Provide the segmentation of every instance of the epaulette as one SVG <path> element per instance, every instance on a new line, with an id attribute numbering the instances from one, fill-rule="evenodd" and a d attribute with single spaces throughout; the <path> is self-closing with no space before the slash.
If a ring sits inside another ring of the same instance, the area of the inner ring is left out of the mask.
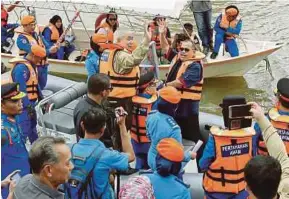
<path id="1" fill-rule="evenodd" d="M 149 114 L 153 114 L 157 112 L 157 110 L 153 110 L 148 113 Z"/>
<path id="2" fill-rule="evenodd" d="M 139 171 L 139 175 L 146 174 L 153 174 L 154 173 L 153 170 L 149 169 L 150 170 L 141 170 Z"/>
<path id="3" fill-rule="evenodd" d="M 166 119 L 169 125 L 174 129 L 179 127 L 175 120 L 171 118 L 168 118 Z"/>

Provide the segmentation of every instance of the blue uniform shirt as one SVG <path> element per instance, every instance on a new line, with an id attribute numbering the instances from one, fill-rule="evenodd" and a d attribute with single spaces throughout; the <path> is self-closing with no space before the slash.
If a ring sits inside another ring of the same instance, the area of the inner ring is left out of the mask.
<path id="1" fill-rule="evenodd" d="M 121 170 L 127 170 L 129 165 L 128 160 L 129 158 L 127 154 L 105 148 L 105 145 L 100 141 L 96 139 L 80 139 L 78 143 L 74 146 L 73 150 L 73 154 L 76 155 L 80 155 L 80 157 L 82 153 L 91 153 L 94 148 L 98 147 L 97 151 L 104 150 L 97 163 L 93 172 L 93 179 L 95 191 L 98 195 L 98 198 L 102 193 L 102 199 L 111 199 L 111 194 L 110 193 L 111 187 L 109 183 L 109 173 L 112 169 Z M 87 151 L 77 151 L 77 145 L 86 145 L 87 149 Z"/>
<path id="2" fill-rule="evenodd" d="M 99 62 L 100 56 L 93 50 L 91 50 L 89 54 L 87 56 L 85 63 L 85 67 L 87 71 L 88 75 L 88 80 L 89 78 L 89 77 L 95 74 L 99 73 Z"/>
<path id="3" fill-rule="evenodd" d="M 173 138 L 177 140 L 178 142 L 182 144 L 182 139 L 181 130 L 179 126 L 174 119 L 174 118 L 168 115 L 158 112 L 160 111 L 154 110 L 149 113 L 146 123 L 147 135 L 151 141 L 151 145 L 148 154 L 148 164 L 152 170 L 156 171 L 156 159 L 157 151 L 156 147 L 160 140 L 164 138 Z M 184 160 L 185 162 L 189 161 L 191 157 L 189 153 L 187 153 Z"/>
<path id="4" fill-rule="evenodd" d="M 237 27 L 233 28 L 230 27 L 226 29 L 220 27 L 221 17 L 222 19 L 222 13 L 216 20 L 215 27 L 214 25 L 214 30 L 215 30 L 217 34 L 225 34 L 226 32 L 238 35 L 240 34 L 242 27 L 242 20 L 239 20 L 239 21 L 236 26 Z"/>
<path id="5" fill-rule="evenodd" d="M 22 139 L 21 133 L 21 129 L 20 128 L 16 122 L 15 119 L 8 117 L 9 116 L 1 112 L 1 118 L 2 122 L 1 127 L 1 166 L 2 164 L 1 171 L 1 180 L 3 180 L 11 173 L 15 170 L 21 170 L 20 175 L 23 176 L 29 173 L 30 173 L 30 167 L 28 161 L 28 153 L 24 143 Z M 2 189 L 2 197 L 6 199 L 8 192 L 8 187 L 6 191 Z"/>
<path id="6" fill-rule="evenodd" d="M 156 199 L 191 199 L 190 191 L 189 190 L 187 186 L 177 177 L 173 175 L 171 175 L 164 177 L 160 175 L 156 172 L 152 173 L 154 174 L 143 174 L 148 177 L 149 177 L 151 183 L 154 191 L 154 195 Z"/>

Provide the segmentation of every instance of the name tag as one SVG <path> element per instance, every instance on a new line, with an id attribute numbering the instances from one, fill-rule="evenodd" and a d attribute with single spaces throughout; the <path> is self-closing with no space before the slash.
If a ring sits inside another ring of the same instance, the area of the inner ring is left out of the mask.
<path id="1" fill-rule="evenodd" d="M 288 142 L 289 142 L 289 130 L 282 129 L 278 129 L 278 133 L 283 141 Z"/>
<path id="2" fill-rule="evenodd" d="M 249 152 L 249 142 L 245 142 L 247 143 L 242 143 L 233 145 L 229 145 L 223 146 L 221 148 L 222 157 L 228 157 L 237 156 L 245 154 L 248 154 Z"/>
<path id="3" fill-rule="evenodd" d="M 109 52 L 103 52 L 101 56 L 101 61 L 107 62 L 109 57 Z"/>

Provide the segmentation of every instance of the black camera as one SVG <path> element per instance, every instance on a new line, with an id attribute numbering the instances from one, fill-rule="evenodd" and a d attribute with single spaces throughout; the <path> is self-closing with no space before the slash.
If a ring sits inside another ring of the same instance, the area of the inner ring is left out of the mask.
<path id="1" fill-rule="evenodd" d="M 252 123 L 252 119 L 251 117 L 252 115 L 250 111 L 251 107 L 251 105 L 243 104 L 239 105 L 233 105 L 229 106 L 229 110 L 228 127 L 231 131 L 232 130 L 244 128 L 251 127 Z"/>

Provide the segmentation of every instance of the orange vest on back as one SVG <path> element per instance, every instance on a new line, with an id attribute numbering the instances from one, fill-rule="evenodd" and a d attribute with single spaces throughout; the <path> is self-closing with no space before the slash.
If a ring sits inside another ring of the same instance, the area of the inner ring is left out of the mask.
<path id="1" fill-rule="evenodd" d="M 280 115 L 277 108 L 273 108 L 269 110 L 269 114 L 268 114 L 270 121 L 272 124 L 274 128 L 276 128 L 279 135 L 284 143 L 285 146 L 287 151 L 288 157 L 289 155 L 289 116 L 287 115 Z M 258 154 L 263 155 L 269 155 L 264 141 L 262 140 L 259 141 L 258 150 Z"/>
<path id="2" fill-rule="evenodd" d="M 234 28 L 236 27 L 238 23 L 241 19 L 240 15 L 237 16 L 235 20 L 234 18 L 234 20 L 230 22 L 227 19 L 227 17 L 225 13 L 226 12 L 222 13 L 222 15 L 220 25 L 221 28 L 225 28 L 226 29 L 230 27 L 230 28 Z M 233 39 L 236 37 L 234 36 L 226 36 L 226 39 Z"/>
<path id="3" fill-rule="evenodd" d="M 20 58 L 15 58 L 9 61 L 9 63 L 13 65 L 12 70 L 12 72 L 14 68 L 17 64 L 21 63 L 25 64 L 29 71 L 29 78 L 27 82 L 26 83 L 26 89 L 27 95 L 29 100 L 34 101 L 38 99 L 38 73 L 37 68 L 34 68 L 27 60 Z M 11 82 L 13 82 L 12 73 L 11 71 L 11 77 L 10 75 Z"/>
<path id="4" fill-rule="evenodd" d="M 151 111 L 153 103 L 157 100 L 157 96 L 156 95 L 152 95 L 151 98 L 148 99 L 143 97 L 138 96 L 134 96 L 132 99 L 133 105 L 133 114 L 132 121 L 131 134 L 131 138 L 135 140 L 136 142 L 141 143 L 146 143 L 150 142 L 149 138 L 146 135 L 146 119 L 149 112 Z"/>
<path id="5" fill-rule="evenodd" d="M 215 142 L 215 152 L 216 156 L 214 161 L 210 165 L 208 170 L 204 173 L 203 184 L 205 191 L 209 192 L 228 193 L 232 193 L 236 194 L 240 192 L 245 189 L 246 185 L 244 178 L 244 169 L 246 164 L 252 157 L 252 137 L 255 133 L 254 129 L 250 127 L 249 128 L 234 130 L 223 130 L 218 127 L 214 126 L 210 129 Z"/>
<path id="6" fill-rule="evenodd" d="M 136 91 L 139 80 L 140 75 L 140 71 L 138 66 L 133 67 L 129 74 L 119 74 L 115 71 L 113 66 L 114 64 L 114 57 L 118 50 L 119 49 L 107 49 L 102 53 L 99 66 L 100 68 L 100 73 L 103 73 L 108 75 L 110 79 L 111 84 L 113 88 L 114 89 L 110 92 L 109 97 L 122 98 L 132 97 L 136 95 Z"/>
<path id="7" fill-rule="evenodd" d="M 38 36 L 38 40 L 35 39 L 32 35 L 27 33 L 23 31 L 15 31 L 16 33 L 24 35 L 28 40 L 31 45 L 38 45 L 44 48 L 45 50 L 45 46 L 42 40 L 42 38 L 39 34 Z M 45 59 L 41 61 L 42 62 L 37 64 L 37 65 L 41 65 L 48 64 L 47 58 L 45 58 Z M 27 54 L 27 52 L 23 50 L 19 49 L 19 55 L 22 56 L 26 54 Z"/>
<path id="8" fill-rule="evenodd" d="M 3 6 L 3 9 L 1 5 L 1 26 L 6 26 L 8 21 L 8 17 L 9 15 L 7 11 Z"/>
<path id="9" fill-rule="evenodd" d="M 106 30 L 106 33 L 108 37 L 108 41 L 112 43 L 114 42 L 114 33 L 109 24 L 105 22 L 103 23 L 98 27 L 97 27 L 95 32 L 97 33 L 99 30 L 100 29 L 102 28 Z"/>
<path id="10" fill-rule="evenodd" d="M 192 60 L 188 60 L 181 63 L 183 64 L 179 67 L 176 78 L 177 79 L 185 72 L 189 65 L 196 61 L 200 63 L 202 67 L 201 70 L 201 80 L 196 84 L 189 88 L 177 88 L 177 90 L 181 92 L 181 98 L 184 99 L 189 99 L 195 101 L 200 101 L 202 92 L 203 82 L 203 65 L 200 60 L 190 59 Z M 178 55 L 176 55 L 173 60 L 170 66 L 169 73 L 174 65 L 175 65 L 178 59 Z"/>

